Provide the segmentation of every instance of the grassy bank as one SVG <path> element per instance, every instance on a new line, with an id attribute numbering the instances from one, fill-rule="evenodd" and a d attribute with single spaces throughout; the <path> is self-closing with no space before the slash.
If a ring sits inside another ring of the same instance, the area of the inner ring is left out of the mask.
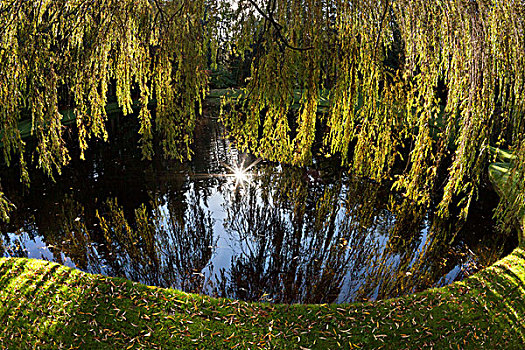
<path id="1" fill-rule="evenodd" d="M 523 301 L 525 276 L 525 251 L 520 247 L 509 256 L 487 269 L 464 281 L 441 289 L 431 290 L 412 296 L 373 303 L 344 305 L 293 306 L 244 303 L 185 294 L 177 291 L 153 288 L 123 280 L 87 274 L 52 263 L 21 259 L 1 259 L 0 264 L 0 317 L 4 327 L 0 335 L 0 348 L 99 348 L 103 349 L 144 348 L 340 348 L 419 348 L 423 347 L 454 348 L 521 349 L 525 340 L 523 320 L 525 309 Z"/>
<path id="2" fill-rule="evenodd" d="M 186 294 L 178 291 L 150 287 L 121 279 L 88 274 L 48 262 L 24 259 L 0 259 L 0 319 L 2 323 L 0 334 L 0 348 L 18 349 L 41 348 L 119 349 L 202 348 L 212 349 L 249 348 L 323 349 L 348 348 L 386 349 L 399 348 L 423 348 L 522 349 L 525 342 L 525 326 L 523 322 L 525 314 L 525 247 L 523 243 L 512 254 L 492 266 L 461 282 L 406 297 L 372 303 L 341 305 L 276 305 L 241 302 Z M 505 166 L 496 171 L 491 167 L 491 175 L 497 184 L 505 180 Z"/>

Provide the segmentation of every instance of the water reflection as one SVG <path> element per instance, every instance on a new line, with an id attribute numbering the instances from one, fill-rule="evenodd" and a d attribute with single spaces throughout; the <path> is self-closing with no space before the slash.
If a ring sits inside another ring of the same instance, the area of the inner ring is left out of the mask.
<path id="1" fill-rule="evenodd" d="M 119 134 L 119 147 L 99 146 L 88 161 L 75 163 L 55 184 L 43 179 L 33 179 L 31 191 L 23 190 L 12 177 L 4 175 L 3 187 L 17 207 L 10 224 L 1 224 L 0 253 L 5 256 L 22 256 L 52 260 L 90 272 L 123 277 L 153 285 L 246 300 L 265 300 L 290 303 L 303 302 L 311 303 L 340 302 L 391 297 L 449 283 L 461 278 L 494 261 L 514 243 L 493 234 L 493 223 L 482 215 L 489 215 L 492 198 L 478 203 L 479 210 L 473 209 L 473 218 L 458 232 L 453 222 L 440 222 L 427 211 L 405 202 L 386 187 L 366 180 L 353 178 L 330 162 L 320 161 L 311 168 L 294 168 L 261 162 L 234 149 L 214 121 L 198 126 L 195 160 L 185 165 L 160 159 L 143 163 L 131 140 Z M 253 164 L 248 180 L 240 184 L 235 165 Z"/>

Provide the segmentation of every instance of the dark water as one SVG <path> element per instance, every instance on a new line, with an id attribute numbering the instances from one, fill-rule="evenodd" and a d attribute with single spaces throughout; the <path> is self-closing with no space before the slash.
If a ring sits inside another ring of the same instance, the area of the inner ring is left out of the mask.
<path id="1" fill-rule="evenodd" d="M 89 272 L 124 277 L 148 284 L 237 299 L 295 303 L 345 302 L 392 297 L 450 283 L 459 280 L 496 260 L 511 249 L 515 242 L 498 234 L 490 214 L 498 199 L 492 192 L 482 191 L 480 200 L 472 206 L 470 219 L 457 231 L 455 221 L 439 222 L 432 217 L 432 211 L 414 207 L 389 191 L 389 185 L 381 186 L 369 180 L 354 178 L 334 164 L 323 160 L 308 168 L 296 168 L 263 162 L 239 152 L 224 137 L 218 124 L 211 120 L 198 126 L 194 160 L 186 164 L 160 159 L 144 162 L 132 142 L 122 135 L 115 144 L 95 146 L 85 162 L 75 161 L 55 183 L 43 177 L 33 179 L 29 190 L 20 185 L 14 172 L 2 174 L 4 190 L 17 207 L 10 223 L 1 225 L 0 252 L 3 256 L 30 257 L 54 261 Z M 255 164 L 243 180 L 232 175 L 231 166 Z"/>

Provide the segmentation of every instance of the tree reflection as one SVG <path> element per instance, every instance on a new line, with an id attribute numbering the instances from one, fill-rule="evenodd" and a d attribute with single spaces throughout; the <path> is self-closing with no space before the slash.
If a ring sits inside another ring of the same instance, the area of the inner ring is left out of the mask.
<path id="1" fill-rule="evenodd" d="M 239 253 L 232 258 L 230 276 L 223 275 L 228 281 L 224 280 L 219 294 L 249 300 L 267 299 L 285 303 L 306 302 L 310 303 L 335 301 L 340 292 L 352 258 L 347 252 L 351 249 L 348 232 L 341 226 L 341 218 L 345 217 L 340 198 L 343 188 L 341 180 L 328 185 L 324 183 L 320 173 L 311 174 L 307 169 L 284 168 L 281 172 L 272 167 L 267 167 L 258 174 L 261 184 L 250 188 L 244 194 L 234 193 L 226 200 L 227 219 L 224 226 L 232 241 L 239 241 Z"/>
<path id="2" fill-rule="evenodd" d="M 445 223 L 436 221 L 428 228 L 428 212 L 388 192 L 386 188 L 362 179 L 345 178 L 342 173 L 314 174 L 308 169 L 283 168 L 281 172 L 271 165 L 259 170 L 257 183 L 244 192 L 231 192 L 225 203 L 226 214 L 225 228 L 238 253 L 232 258 L 230 271 L 222 271 L 220 284 L 216 291 L 218 295 L 249 300 L 267 300 L 290 303 L 316 303 L 349 300 L 365 300 L 396 296 L 442 283 L 445 277 L 461 260 L 451 249 L 455 231 Z M 337 181 L 325 182 L 323 176 L 338 177 Z"/>
<path id="3" fill-rule="evenodd" d="M 237 165 L 240 159 L 254 160 L 233 149 L 216 123 L 203 124 L 196 129 L 203 139 L 197 139 L 195 161 L 186 165 L 155 158 L 152 162 L 141 162 L 140 155 L 123 153 L 122 148 L 103 148 L 90 159 L 65 170 L 68 181 L 49 183 L 33 181 L 34 190 L 26 192 L 9 183 L 1 184 L 17 207 L 9 223 L 1 223 L 0 253 L 4 256 L 34 257 L 52 260 L 91 272 L 123 277 L 148 284 L 247 300 L 266 300 L 289 303 L 323 303 L 386 298 L 445 284 L 468 274 L 500 257 L 504 240 L 495 238 L 490 227 L 471 227 L 469 222 L 459 232 L 454 222 L 441 222 L 432 216 L 432 209 L 418 207 L 372 181 L 351 177 L 331 161 L 317 160 L 314 167 L 298 168 L 262 163 L 253 169 L 250 184 L 237 187 L 231 177 L 224 176 L 227 170 L 224 164 Z M 491 208 L 481 208 L 481 212 L 490 214 Z M 487 217 L 472 222 L 487 223 Z M 476 233 L 490 233 L 480 238 Z"/>
<path id="4" fill-rule="evenodd" d="M 203 290 L 204 276 L 202 272 L 212 258 L 214 243 L 211 215 L 201 207 L 198 196 L 193 192 L 187 203 L 187 211 L 177 205 L 162 205 L 158 198 L 152 201 L 150 210 L 144 205 L 134 211 L 134 220 L 131 224 L 125 217 L 124 212 L 115 199 L 107 201 L 103 213 L 97 213 L 105 240 L 107 252 L 104 256 L 111 274 L 126 277 L 133 280 L 164 287 L 177 287 L 186 291 L 199 292 Z"/>
<path id="5" fill-rule="evenodd" d="M 47 246 L 53 255 L 53 260 L 64 265 L 64 259 L 63 252 L 68 256 L 79 269 L 88 270 L 95 273 L 101 273 L 96 250 L 94 246 L 90 232 L 85 220 L 85 210 L 82 204 L 78 202 L 69 195 L 66 195 L 60 205 L 56 207 L 56 214 L 52 217 L 42 217 L 39 223 L 39 231 L 46 239 Z"/>

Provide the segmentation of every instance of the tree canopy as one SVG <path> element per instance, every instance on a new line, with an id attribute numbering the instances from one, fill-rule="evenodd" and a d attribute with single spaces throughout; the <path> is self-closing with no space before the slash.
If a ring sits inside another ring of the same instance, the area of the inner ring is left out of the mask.
<path id="1" fill-rule="evenodd" d="M 239 146 L 268 159 L 302 165 L 310 163 L 313 150 L 327 156 L 340 155 L 343 164 L 358 174 L 376 179 L 395 178 L 395 187 L 418 203 L 428 203 L 438 191 L 441 211 L 446 214 L 454 198 L 461 198 L 460 206 L 466 211 L 489 161 L 491 145 L 510 149 L 517 157 L 513 184 L 518 200 L 500 212 L 522 210 L 525 192 L 524 177 L 525 144 L 523 134 L 525 74 L 525 1 L 468 0 L 236 0 L 235 15 L 224 17 L 217 14 L 229 1 L 193 0 L 40 0 L 36 1 L 0 0 L 0 112 L 4 157 L 9 164 L 15 157 L 21 165 L 23 181 L 27 181 L 25 144 L 18 129 L 19 120 L 30 117 L 37 146 L 33 160 L 49 174 L 59 170 L 69 159 L 59 110 L 67 107 L 75 109 L 79 146 L 83 152 L 90 137 L 107 138 L 105 106 L 112 91 L 125 114 L 131 114 L 134 99 L 138 101 L 142 153 L 150 157 L 154 137 L 167 155 L 184 159 L 191 155 L 189 147 L 200 106 L 208 88 L 209 72 L 216 60 L 218 47 L 249 63 L 251 71 L 240 96 L 225 101 L 223 119 Z M 320 102 L 328 100 L 326 110 L 319 114 Z M 156 100 L 155 114 L 149 106 L 150 100 Z M 446 179 L 439 178 L 442 168 L 446 169 Z M 1 211 L 6 212 L 8 202 L 4 199 Z M 403 164 L 401 171 L 395 169 L 395 164 Z"/>

